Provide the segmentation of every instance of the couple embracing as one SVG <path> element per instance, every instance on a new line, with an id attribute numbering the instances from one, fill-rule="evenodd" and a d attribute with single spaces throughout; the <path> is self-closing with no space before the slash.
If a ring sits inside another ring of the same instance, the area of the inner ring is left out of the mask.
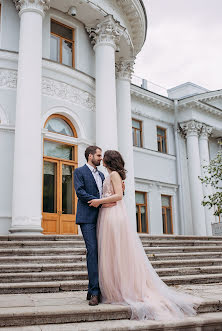
<path id="1" fill-rule="evenodd" d="M 81 231 L 87 248 L 87 264 L 89 283 L 87 297 L 91 306 L 98 305 L 100 301 L 104 303 L 112 303 L 129 305 L 132 311 L 131 319 L 140 319 L 167 320 L 173 318 L 181 318 L 194 315 L 201 300 L 192 296 L 178 292 L 164 284 L 153 268 L 146 255 L 141 242 L 129 219 L 123 199 L 123 181 L 126 177 L 126 171 L 124 167 L 124 160 L 118 151 L 110 150 L 106 151 L 103 158 L 101 148 L 94 146 L 89 146 L 85 152 L 86 164 L 82 167 L 76 169 L 74 173 L 74 184 L 78 200 L 76 223 L 80 225 Z M 107 179 L 97 168 L 102 161 L 108 172 Z"/>

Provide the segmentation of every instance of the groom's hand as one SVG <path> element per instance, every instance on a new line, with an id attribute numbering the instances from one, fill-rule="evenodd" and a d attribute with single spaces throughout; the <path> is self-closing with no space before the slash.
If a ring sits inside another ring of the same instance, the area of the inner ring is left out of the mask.
<path id="1" fill-rule="evenodd" d="M 102 208 L 108 208 L 112 207 L 116 205 L 116 202 L 112 202 L 114 203 L 110 203 L 102 204 Z"/>
<path id="2" fill-rule="evenodd" d="M 88 201 L 89 206 L 91 207 L 95 207 L 95 208 L 99 207 L 100 203 L 101 205 L 100 199 L 95 199 Z"/>

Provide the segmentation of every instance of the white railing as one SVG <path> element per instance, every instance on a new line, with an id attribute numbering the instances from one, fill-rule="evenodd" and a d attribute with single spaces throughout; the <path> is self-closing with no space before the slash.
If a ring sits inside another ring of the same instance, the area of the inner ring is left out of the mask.
<path id="1" fill-rule="evenodd" d="M 132 84 L 136 85 L 152 92 L 159 94 L 163 96 L 168 96 L 167 89 L 159 85 L 137 76 L 133 75 L 132 76 L 132 81 L 131 79 Z"/>

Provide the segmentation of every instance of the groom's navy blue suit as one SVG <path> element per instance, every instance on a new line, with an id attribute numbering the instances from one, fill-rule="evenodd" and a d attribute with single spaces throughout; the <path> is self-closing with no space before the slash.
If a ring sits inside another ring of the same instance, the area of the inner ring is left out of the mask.
<path id="1" fill-rule="evenodd" d="M 98 270 L 98 253 L 97 244 L 96 227 L 99 209 L 94 207 L 89 207 L 88 202 L 93 199 L 100 199 L 100 194 L 96 182 L 92 173 L 88 166 L 84 165 L 85 166 L 77 168 L 74 172 L 74 185 L 75 189 L 78 199 L 76 220 L 76 224 L 80 225 L 84 240 L 86 245 L 87 251 L 87 265 L 89 282 L 88 291 L 91 295 L 99 295 L 100 291 L 99 289 Z M 103 174 L 99 170 L 99 174 L 103 182 L 105 178 Z"/>

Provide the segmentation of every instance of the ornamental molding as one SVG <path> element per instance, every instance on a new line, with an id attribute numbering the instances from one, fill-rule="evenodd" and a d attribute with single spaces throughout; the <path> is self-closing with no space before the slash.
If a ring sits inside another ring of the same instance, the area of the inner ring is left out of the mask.
<path id="1" fill-rule="evenodd" d="M 146 118 L 156 121 L 172 126 L 175 124 L 173 123 L 168 122 L 170 121 L 165 121 L 158 117 L 155 117 L 150 115 L 146 112 L 140 110 L 136 108 L 133 108 L 132 111 L 133 114 Z"/>
<path id="2" fill-rule="evenodd" d="M 131 60 L 126 60 L 122 58 L 116 63 L 116 75 L 117 79 L 119 79 L 131 81 L 134 70 L 135 58 L 129 59 Z"/>
<path id="3" fill-rule="evenodd" d="M 42 83 L 42 93 L 45 95 L 62 99 L 67 101 L 78 105 L 88 109 L 92 111 L 95 111 L 95 97 L 93 96 L 89 93 L 79 89 L 75 87 L 62 82 L 57 81 L 47 78 L 43 78 Z"/>
<path id="4" fill-rule="evenodd" d="M 202 128 L 202 123 L 198 122 L 194 120 L 190 120 L 192 121 L 183 122 L 185 123 L 180 123 L 180 127 L 182 131 L 182 133 L 186 138 L 190 136 L 199 136 L 200 133 Z"/>
<path id="5" fill-rule="evenodd" d="M 204 139 L 208 139 L 211 135 L 212 133 L 213 127 L 209 126 L 205 124 L 202 124 L 201 132 L 200 134 L 200 138 Z"/>
<path id="6" fill-rule="evenodd" d="M 187 109 L 185 108 L 192 107 L 198 110 L 203 113 L 206 113 L 217 116 L 218 117 L 222 117 L 222 109 L 216 107 L 212 105 L 206 103 L 202 101 L 191 101 L 184 104 L 180 105 L 180 110 Z"/>
<path id="7" fill-rule="evenodd" d="M 139 53 L 144 43 L 146 36 L 146 18 L 141 4 L 139 1 L 131 0 L 116 0 L 117 5 L 121 8 L 131 26 L 131 32 L 134 49 L 133 54 L 135 55 Z"/>
<path id="8" fill-rule="evenodd" d="M 103 44 L 112 46 L 115 50 L 115 51 L 119 51 L 119 45 L 120 39 L 123 34 L 125 30 L 126 29 L 122 27 L 119 22 L 115 21 L 112 15 L 107 15 L 104 20 L 95 27 L 86 27 L 86 31 L 87 31 L 91 40 L 92 45 L 94 45 L 94 50 L 98 45 Z"/>
<path id="9" fill-rule="evenodd" d="M 1 69 L 0 72 L 0 88 L 16 88 L 17 84 L 17 71 L 4 69 Z"/>
<path id="10" fill-rule="evenodd" d="M 3 125 L 7 125 L 9 124 L 9 120 L 7 114 L 1 105 L 0 106 L 0 124 Z"/>
<path id="11" fill-rule="evenodd" d="M 193 96 L 187 97 L 183 99 L 178 100 L 178 102 L 180 106 L 188 104 L 193 102 L 206 101 L 218 99 L 222 98 L 222 90 L 218 90 L 214 91 L 211 91 L 199 94 L 197 94 Z"/>
<path id="12" fill-rule="evenodd" d="M 61 82 L 47 78 L 42 78 L 42 93 L 45 95 L 54 97 L 59 98 L 86 108 L 92 111 L 96 110 L 95 109 L 95 97 L 89 93 L 85 91 L 79 89 L 66 83 Z M 0 72 L 0 88 L 5 88 L 16 89 L 17 85 L 17 71 L 1 69 Z"/>
<path id="13" fill-rule="evenodd" d="M 173 112 L 174 110 L 174 105 L 173 101 L 158 95 L 156 95 L 150 91 L 140 92 L 134 90 L 134 86 L 131 85 L 131 95 L 137 98 L 145 104 L 149 104 L 157 106 L 162 109 L 167 110 L 170 112 Z"/>
<path id="14" fill-rule="evenodd" d="M 48 10 L 50 7 L 50 0 L 13 0 L 14 3 L 16 8 L 19 12 L 19 16 L 20 15 L 24 12 L 28 11 L 32 11 L 40 13 L 43 17 L 44 16 L 44 12 Z"/>

